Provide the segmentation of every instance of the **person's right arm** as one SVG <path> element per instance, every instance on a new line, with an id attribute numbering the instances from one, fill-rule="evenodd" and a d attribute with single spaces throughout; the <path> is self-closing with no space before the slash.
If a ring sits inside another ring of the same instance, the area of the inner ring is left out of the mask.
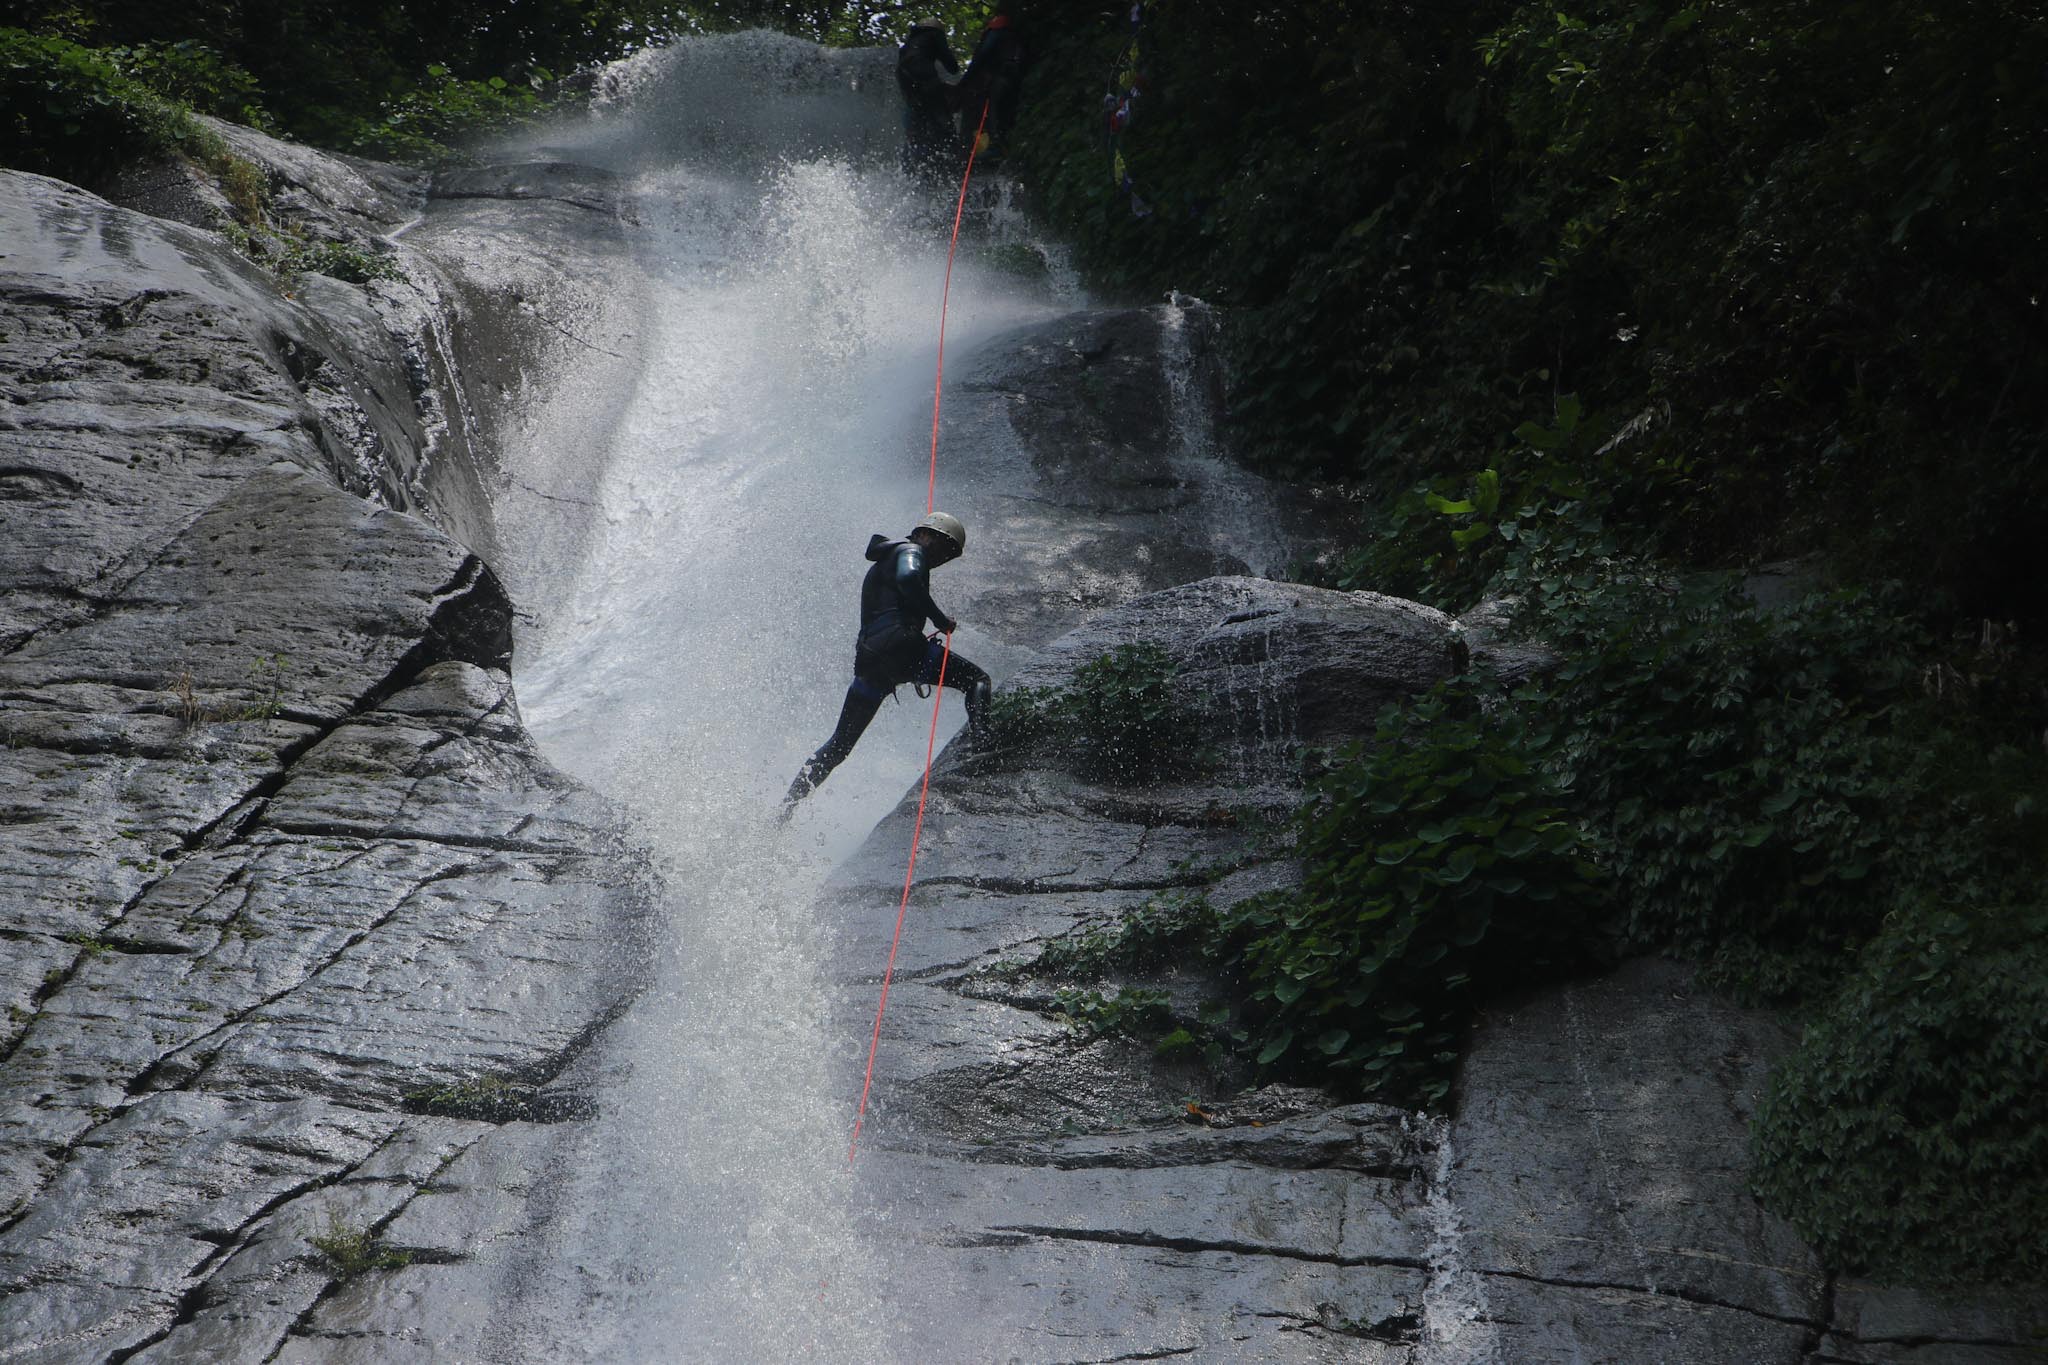
<path id="1" fill-rule="evenodd" d="M 957 621 L 943 613 L 931 599 L 929 589 L 929 571 L 921 548 L 913 544 L 899 551 L 895 571 L 896 585 L 903 612 L 920 622 L 928 618 L 944 632 L 950 634 L 957 628 Z"/>

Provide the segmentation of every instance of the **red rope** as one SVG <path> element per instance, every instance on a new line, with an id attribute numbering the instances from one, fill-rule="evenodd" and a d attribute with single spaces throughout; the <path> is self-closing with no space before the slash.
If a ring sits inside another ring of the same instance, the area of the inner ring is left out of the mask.
<path id="1" fill-rule="evenodd" d="M 849 1148 L 849 1163 L 855 1158 L 871 1086 L 881 1030 L 911 892 L 929 790 L 933 754 L 951 642 L 951 631 L 946 634 L 936 685 L 921 786 L 906 874 L 874 1021 L 864 1079 Z M 946 318 L 951 276 L 964 209 L 965 197 L 989 110 L 985 101 L 961 180 L 943 284 L 931 440 L 931 458 L 927 497 L 927 514 L 934 510 Z"/>

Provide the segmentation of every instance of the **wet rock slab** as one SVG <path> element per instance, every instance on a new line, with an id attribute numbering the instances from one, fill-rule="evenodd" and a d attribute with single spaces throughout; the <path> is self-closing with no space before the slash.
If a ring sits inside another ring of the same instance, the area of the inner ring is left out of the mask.
<path id="1" fill-rule="evenodd" d="M 1014 685 L 1056 683 L 1103 649 L 1137 640 L 1161 644 L 1176 657 L 1185 698 L 1220 742 L 1215 772 L 1164 788 L 1101 789 L 1053 768 L 949 749 L 935 772 L 900 976 L 885 1020 L 861 1175 L 908 1238 L 904 1312 L 929 1313 L 956 1357 L 1082 1360 L 1176 1355 L 1231 1360 L 1409 1360 L 1420 1336 L 1433 1233 L 1425 1174 L 1436 1166 L 1434 1131 L 1412 1114 L 1299 1092 L 1220 1104 L 1200 1066 L 1162 1065 L 1146 1043 L 1077 1037 L 1005 974 L 1057 937 L 1104 922 L 1168 889 L 1266 885 L 1292 875 L 1236 818 L 1244 804 L 1291 800 L 1301 741 L 1341 738 L 1383 698 L 1420 692 L 1450 670 L 1450 618 L 1394 600 L 1226 577 L 1168 590 L 1104 612 L 1046 649 Z M 842 926 L 839 957 L 856 1000 L 886 954 L 915 800 L 894 811 L 835 877 L 820 916 Z M 944 1299 L 961 1294 L 977 1306 L 969 1321 Z"/>
<path id="2" fill-rule="evenodd" d="M 1008 334 L 981 347 L 949 378 L 942 440 L 954 485 L 968 491 L 947 498 L 975 531 L 976 551 L 948 570 L 950 590 L 974 602 L 973 625 L 1005 644 L 1038 647 L 1081 621 L 1142 595 L 1217 575 L 1276 572 L 1314 558 L 1346 516 L 1343 507 L 1259 477 L 1230 460 L 1217 431 L 1222 381 L 1212 342 L 1214 319 L 1201 305 L 1168 304 L 1151 308 L 1081 311 Z"/>
<path id="3" fill-rule="evenodd" d="M 1276 813 L 1298 798 L 1299 747 L 1349 739 L 1388 701 L 1421 692 L 1473 655 L 1516 669 L 1545 666 L 1541 652 L 1400 600 L 1226 576 L 1105 609 L 1040 652 L 1006 686 L 1053 686 L 1102 651 L 1135 641 L 1163 645 L 1179 667 L 1174 685 L 1219 742 L 1213 772 L 1166 786 L 1117 790 L 956 745 L 936 764 L 902 956 L 884 1022 L 860 1170 L 899 1243 L 901 1304 L 959 1357 L 1068 1361 L 1155 1358 L 1452 1362 L 2019 1362 L 2041 1338 L 2040 1310 L 2010 1290 L 1934 1297 L 1837 1281 L 1790 1229 L 1746 1191 L 1748 1120 L 1785 1026 L 1696 989 L 1687 968 L 1649 961 L 1500 1006 L 1476 1029 L 1449 1121 L 1302 1092 L 1229 1093 L 1227 1081 L 1130 1039 L 1077 1037 L 1055 1018 L 1051 984 L 1030 974 L 1040 948 L 1179 887 L 1227 901 L 1292 882 L 1299 870 L 1244 832 L 1245 807 Z M 846 999 L 871 1011 L 917 810 L 914 791 L 836 875 L 819 912 L 839 929 Z M 1171 975 L 1145 979 L 1179 1001 L 1196 998 Z"/>
<path id="4" fill-rule="evenodd" d="M 519 1127 L 478 1096 L 540 1095 L 631 993 L 644 872 L 616 835 L 617 814 L 549 768 L 524 733 L 507 674 L 511 605 L 476 551 L 490 531 L 461 424 L 459 379 L 430 322 L 438 285 L 430 263 L 404 256 L 405 279 L 363 287 L 308 276 L 294 292 L 208 231 L 205 195 L 174 196 L 188 224 L 157 220 L 38 176 L 0 174 L 0 876 L 0 1359 L 266 1360 L 348 1277 L 314 1237 L 356 1237 L 381 1264 L 383 1231 L 484 1136 Z M 403 224 L 416 209 L 407 180 L 242 132 L 236 150 L 263 159 L 278 204 L 323 239 L 357 243 Z M 422 1270 L 463 1253 L 441 1244 L 422 1252 Z M 568 1096 L 527 1110 L 570 1113 Z"/>

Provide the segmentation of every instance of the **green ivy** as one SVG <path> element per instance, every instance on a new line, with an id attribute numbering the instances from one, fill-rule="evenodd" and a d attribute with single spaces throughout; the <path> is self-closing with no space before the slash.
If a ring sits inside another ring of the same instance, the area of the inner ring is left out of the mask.
<path id="1" fill-rule="evenodd" d="M 102 55 L 127 76 L 169 100 L 201 112 L 270 131 L 275 130 L 275 121 L 263 105 L 263 93 L 255 76 L 206 43 L 192 37 L 172 42 L 138 44 L 101 49 Z"/>
<path id="2" fill-rule="evenodd" d="M 1062 988 L 1055 992 L 1053 1014 L 1083 1040 L 1109 1036 L 1136 1036 L 1164 1034 L 1171 1024 L 1168 995 L 1162 989 L 1125 986 L 1112 994 L 1090 989 Z"/>
<path id="3" fill-rule="evenodd" d="M 1011 689 L 991 699 L 986 745 L 1018 762 L 1050 756 L 1086 781 L 1143 785 L 1199 767 L 1197 719 L 1174 691 L 1175 667 L 1169 653 L 1155 644 L 1124 645 L 1094 658 L 1076 669 L 1070 683 L 1059 687 Z"/>
<path id="4" fill-rule="evenodd" d="M 1198 941 L 1217 919 L 1214 909 L 1200 894 L 1188 892 L 1169 892 L 1156 896 L 1116 920 L 1048 941 L 1031 964 L 1032 970 L 1056 977 L 1098 976 L 1112 968 L 1153 967 L 1183 953 L 1191 940 Z"/>
<path id="5" fill-rule="evenodd" d="M 0 28 L 0 129 L 5 129 L 8 165 L 77 181 L 96 181 L 137 159 L 178 154 L 198 155 L 209 138 L 187 110 L 125 74 L 110 56 L 61 38 L 36 35 L 14 28 Z"/>
<path id="6" fill-rule="evenodd" d="M 1569 816 L 1567 787 L 1539 761 L 1551 740 L 1518 710 L 1493 705 L 1485 686 L 1455 681 L 1382 715 L 1373 743 L 1344 750 L 1312 786 L 1296 825 L 1297 846 L 1308 873 L 1300 891 L 1256 897 L 1219 915 L 1223 962 L 1241 981 L 1248 1024 L 1246 1046 L 1259 1064 L 1331 1075 L 1381 1095 L 1439 1103 L 1447 1091 L 1463 1023 L 1473 1003 L 1505 980 L 1524 982 L 1582 959 L 1600 911 L 1599 872 L 1587 856 L 1587 835 Z"/>
<path id="7" fill-rule="evenodd" d="M 1928 1280 L 2037 1280 L 2048 1275 L 2048 1034 L 2047 907 L 2038 904 L 1950 910 L 1919 902 L 1892 915 L 1847 982 L 1815 1019 L 1797 1052 L 1776 1070 L 1756 1121 L 1756 1190 L 1834 1261 L 1851 1270 L 1905 1273 Z"/>

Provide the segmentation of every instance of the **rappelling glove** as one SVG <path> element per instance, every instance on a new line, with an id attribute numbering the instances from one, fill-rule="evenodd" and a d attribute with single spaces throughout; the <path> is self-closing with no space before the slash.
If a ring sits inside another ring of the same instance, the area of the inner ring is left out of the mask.
<path id="1" fill-rule="evenodd" d="M 958 629 L 958 620 L 954 618 L 934 616 L 934 623 L 943 634 L 950 636 Z"/>

